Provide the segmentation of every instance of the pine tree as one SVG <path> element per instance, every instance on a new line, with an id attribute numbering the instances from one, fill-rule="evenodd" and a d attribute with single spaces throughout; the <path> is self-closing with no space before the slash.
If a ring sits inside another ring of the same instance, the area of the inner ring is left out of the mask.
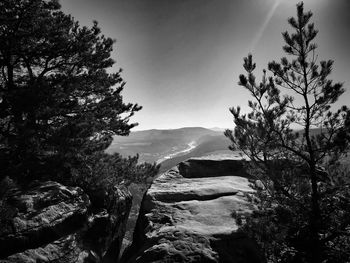
<path id="1" fill-rule="evenodd" d="M 350 112 L 346 105 L 334 111 L 332 106 L 345 91 L 340 83 L 333 83 L 329 78 L 333 64 L 332 60 L 318 62 L 317 45 L 313 42 L 318 32 L 310 21 L 313 13 L 304 11 L 302 2 L 297 7 L 297 17 L 287 19 L 294 33 L 286 32 L 282 33 L 286 45 L 282 47 L 288 57 L 283 57 L 280 62 L 272 61 L 267 65 L 271 76 L 264 69 L 261 83 L 257 83 L 253 72 L 256 66 L 250 53 L 244 60 L 244 68 L 248 74 L 239 76 L 239 84 L 249 91 L 254 100 L 248 102 L 251 112 L 243 115 L 239 107 L 229 109 L 234 116 L 235 132 L 228 130 L 224 134 L 232 140 L 231 150 L 241 150 L 250 158 L 252 165 L 252 173 L 264 184 L 257 191 L 259 211 L 249 221 L 245 228 L 259 241 L 267 257 L 270 262 L 348 262 L 350 258 L 350 203 L 350 175 L 342 163 L 349 149 L 350 133 Z"/>
<path id="2" fill-rule="evenodd" d="M 102 34 L 96 21 L 91 28 L 83 27 L 69 15 L 63 13 L 57 0 L 2 0 L 0 4 L 0 163 L 1 177 L 7 176 L 22 182 L 30 181 L 36 178 L 50 178 L 54 175 L 69 178 L 72 168 L 82 165 L 93 153 L 103 151 L 111 143 L 113 135 L 127 135 L 136 124 L 129 124 L 129 117 L 142 108 L 136 104 L 124 103 L 121 94 L 125 84 L 121 77 L 121 71 L 110 73 L 114 62 L 111 56 L 114 41 Z"/>

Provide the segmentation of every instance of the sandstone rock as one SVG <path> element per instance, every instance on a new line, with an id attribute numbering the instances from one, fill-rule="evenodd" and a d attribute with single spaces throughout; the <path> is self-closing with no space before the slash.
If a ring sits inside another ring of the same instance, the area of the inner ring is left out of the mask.
<path id="1" fill-rule="evenodd" d="M 238 230 L 238 225 L 234 215 L 248 215 L 254 210 L 254 206 L 250 202 L 248 197 L 254 190 L 250 187 L 250 183 L 245 173 L 244 162 L 237 160 L 221 160 L 191 159 L 156 178 L 146 193 L 143 199 L 137 225 L 135 230 L 133 243 L 123 256 L 123 262 L 254 262 L 263 262 L 255 243 Z"/>
<path id="2" fill-rule="evenodd" d="M 245 169 L 244 165 L 244 161 L 241 159 L 223 159 L 210 157 L 210 159 L 205 158 L 193 158 L 179 164 L 178 167 L 180 174 L 184 177 L 192 178 L 201 177 L 199 178 L 208 177 L 223 176 L 228 175 L 232 175 L 246 177 L 248 176 Z"/>
<path id="3" fill-rule="evenodd" d="M 84 194 L 80 188 L 69 188 L 54 182 L 45 182 L 47 183 L 35 185 L 24 193 L 19 192 L 15 192 L 3 202 L 1 210 L 13 211 L 11 217 L 2 217 L 0 236 L 1 257 L 7 256 L 24 250 L 28 248 L 35 248 L 51 242 L 69 234 L 74 229 L 79 229 L 84 225 L 87 218 L 87 211 L 90 204 L 88 197 Z"/>
<path id="4" fill-rule="evenodd" d="M 125 230 L 125 226 L 131 203 L 131 194 L 116 187 L 110 195 L 110 205 L 94 213 L 90 211 L 91 204 L 87 195 L 78 187 L 67 187 L 55 182 L 37 183 L 24 192 L 15 191 L 7 198 L 0 203 L 0 227 L 0 258 L 4 258 L 0 262 L 110 262 L 117 259 L 121 243 Z"/>
<path id="5" fill-rule="evenodd" d="M 23 252 L 17 253 L 8 257 L 0 262 L 5 263 L 11 263 L 20 262 L 25 263 L 48 262 L 75 262 L 79 263 L 88 262 L 94 262 L 98 261 L 98 258 L 88 251 L 84 251 L 77 236 L 78 235 L 70 235 L 38 248 L 32 249 L 28 249 Z"/>
<path id="6" fill-rule="evenodd" d="M 104 263 L 115 262 L 119 258 L 119 254 L 123 238 L 125 234 L 127 221 L 132 203 L 132 196 L 128 190 L 115 187 L 113 191 L 108 193 L 108 205 L 107 209 L 97 215 L 93 215 L 91 221 L 92 223 L 83 240 L 90 240 L 90 247 L 98 251 Z"/>

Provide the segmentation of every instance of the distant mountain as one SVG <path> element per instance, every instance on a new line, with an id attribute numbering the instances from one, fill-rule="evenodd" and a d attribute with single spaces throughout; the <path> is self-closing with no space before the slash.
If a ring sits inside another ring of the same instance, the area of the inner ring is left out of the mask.
<path id="1" fill-rule="evenodd" d="M 106 151 L 109 153 L 117 152 L 124 156 L 133 156 L 139 153 L 140 157 L 140 162 L 156 162 L 160 163 L 173 158 L 184 155 L 190 156 L 190 153 L 194 151 L 199 152 L 195 149 L 208 149 L 200 152 L 205 152 L 211 150 L 220 150 L 224 147 L 222 140 L 225 139 L 223 132 L 199 127 L 187 127 L 185 128 L 166 130 L 149 130 L 132 132 L 129 136 L 125 137 L 121 136 L 115 136 L 111 146 Z M 229 145 L 228 140 L 225 147 Z"/>
<path id="2" fill-rule="evenodd" d="M 130 136 L 115 136 L 111 145 L 106 151 L 109 153 L 117 152 L 126 157 L 138 154 L 140 155 L 139 162 L 156 162 L 162 164 L 162 171 L 166 168 L 170 168 L 180 162 L 191 157 L 199 157 L 217 151 L 226 151 L 231 142 L 223 135 L 223 128 L 214 128 L 208 129 L 200 127 L 186 127 L 186 128 L 163 130 L 156 129 L 131 132 Z M 316 135 L 320 133 L 320 129 L 311 129 L 310 131 L 311 135 Z M 302 135 L 303 131 L 299 130 L 295 130 Z"/>
<path id="3" fill-rule="evenodd" d="M 211 130 L 220 132 L 224 132 L 226 129 L 227 128 L 214 127 L 212 128 L 208 128 Z"/>

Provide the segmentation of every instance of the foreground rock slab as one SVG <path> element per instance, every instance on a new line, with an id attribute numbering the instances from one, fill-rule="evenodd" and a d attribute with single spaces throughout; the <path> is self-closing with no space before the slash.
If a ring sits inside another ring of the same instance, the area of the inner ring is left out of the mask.
<path id="1" fill-rule="evenodd" d="M 248 239 L 245 234 L 240 232 L 234 214 L 246 215 L 251 213 L 254 209 L 249 197 L 254 191 L 250 186 L 249 179 L 246 174 L 243 161 L 235 159 L 191 159 L 166 172 L 154 180 L 143 199 L 132 245 L 123 256 L 123 262 L 248 262 L 263 262 L 254 242 Z"/>
<path id="2" fill-rule="evenodd" d="M 99 262 L 113 262 L 117 259 L 122 239 L 125 232 L 125 226 L 132 201 L 131 194 L 116 187 L 110 195 L 110 200 L 108 209 L 102 207 L 92 212 L 90 199 L 79 187 L 67 187 L 55 182 L 48 181 L 34 184 L 24 191 L 14 191 L 4 200 L 0 200 L 0 209 L 1 213 L 0 220 L 0 262 Z"/>

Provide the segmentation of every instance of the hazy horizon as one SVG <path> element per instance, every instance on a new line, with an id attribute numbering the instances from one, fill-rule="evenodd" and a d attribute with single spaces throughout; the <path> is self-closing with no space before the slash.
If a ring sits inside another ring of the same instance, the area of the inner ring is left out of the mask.
<path id="1" fill-rule="evenodd" d="M 284 55 L 282 51 L 283 42 L 281 32 L 291 29 L 286 21 L 288 17 L 295 16 L 296 10 L 295 6 L 300 0 L 126 0 L 61 0 L 63 11 L 71 14 L 83 25 L 91 26 L 94 19 L 98 21 L 103 34 L 117 40 L 113 53 L 116 64 L 113 70 L 123 69 L 123 78 L 127 83 L 123 93 L 125 102 L 139 103 L 144 108 L 130 120 L 141 124 L 132 130 L 173 129 L 184 127 L 233 128 L 232 116 L 229 112 L 229 107 L 240 105 L 244 112 L 247 108 L 248 93 L 237 85 L 239 74 L 243 73 L 243 58 L 251 51 L 257 66 L 257 80 L 261 78 L 261 70 L 272 60 L 277 60 Z M 319 32 L 316 42 L 318 46 L 319 59 L 335 59 L 332 78 L 335 82 L 344 82 L 347 90 L 336 105 L 350 104 L 350 92 L 347 88 L 350 82 L 350 53 L 349 48 L 350 0 L 304 0 L 305 11 L 311 10 L 314 14 L 312 20 Z"/>

